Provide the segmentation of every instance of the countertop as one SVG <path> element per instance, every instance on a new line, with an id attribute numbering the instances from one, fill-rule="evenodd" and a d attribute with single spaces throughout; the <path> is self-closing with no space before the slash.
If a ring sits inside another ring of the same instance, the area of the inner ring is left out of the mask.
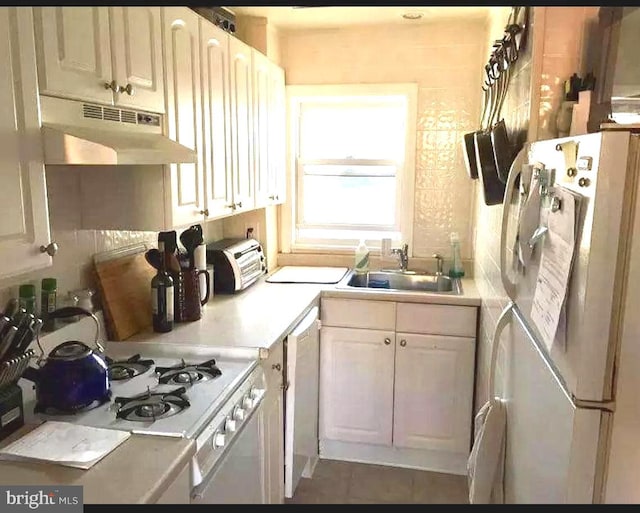
<path id="1" fill-rule="evenodd" d="M 171 332 L 162 334 L 153 332 L 150 328 L 124 341 L 173 343 L 179 344 L 215 345 L 260 348 L 263 359 L 268 355 L 268 350 L 291 331 L 313 305 L 318 305 L 321 297 L 429 303 L 472 306 L 480 306 L 481 299 L 473 279 L 462 279 L 462 294 L 455 295 L 419 292 L 340 288 L 332 284 L 296 284 L 268 283 L 264 277 L 247 289 L 232 295 L 215 295 L 203 308 L 202 318 L 198 321 L 176 324 Z"/>
<path id="2" fill-rule="evenodd" d="M 162 334 L 147 330 L 117 344 L 125 344 L 129 341 L 258 348 L 260 357 L 266 358 L 271 347 L 287 335 L 314 305 L 319 305 L 321 297 L 429 303 L 472 306 L 479 306 L 481 299 L 472 279 L 462 279 L 462 295 L 437 294 L 363 289 L 347 289 L 325 284 L 286 284 L 268 283 L 265 276 L 249 288 L 233 295 L 215 295 L 203 309 L 202 320 L 176 324 L 171 332 Z M 0 461 L 0 482 L 7 485 L 52 484 L 76 484 L 84 486 L 84 503 L 154 503 L 166 487 L 172 482 L 195 451 L 195 442 L 191 440 L 139 435 L 133 435 L 128 440 L 88 471 L 54 465 Z M 24 434 L 31 428 L 26 425 L 1 443 L 6 443 Z M 87 332 L 94 333 L 90 319 L 85 319 Z M 51 343 L 57 343 L 57 331 L 49 336 Z"/>
<path id="3" fill-rule="evenodd" d="M 40 485 L 44 486 L 65 485 L 83 485 L 83 503 L 97 504 L 116 503 L 123 504 L 154 503 L 175 479 L 195 452 L 195 440 L 139 435 L 134 434 L 90 469 L 85 470 L 53 464 L 34 462 L 0 461 L 0 482 L 3 486 L 20 485 Z M 36 425 L 25 425 L 0 443 L 3 446 L 24 435 L 33 429 Z"/>

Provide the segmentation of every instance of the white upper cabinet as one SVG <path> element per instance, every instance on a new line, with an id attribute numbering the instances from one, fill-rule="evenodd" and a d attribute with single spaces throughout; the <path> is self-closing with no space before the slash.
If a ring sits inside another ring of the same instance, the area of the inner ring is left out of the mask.
<path id="1" fill-rule="evenodd" d="M 171 184 L 164 190 L 168 197 L 168 207 L 169 226 L 177 227 L 202 221 L 204 213 L 202 131 L 202 106 L 200 64 L 199 16 L 193 11 L 185 7 L 163 7 L 163 38 L 165 61 L 165 70 L 166 104 L 168 136 L 175 141 L 196 151 L 198 155 L 198 163 L 172 164 L 167 166 L 169 175 L 165 183 Z"/>
<path id="2" fill-rule="evenodd" d="M 219 217 L 233 212 L 233 184 L 231 156 L 231 139 L 229 65 L 229 35 L 206 20 L 200 18 L 200 41 L 203 108 L 203 137 L 205 200 L 205 210 L 208 217 Z"/>
<path id="3" fill-rule="evenodd" d="M 113 104 L 113 92 L 109 85 L 113 80 L 109 22 L 109 11 L 107 7 L 35 7 L 34 12 L 39 84 L 41 94 L 93 101 L 109 104 Z"/>
<path id="4" fill-rule="evenodd" d="M 255 200 L 257 206 L 264 206 L 268 203 L 269 183 L 269 133 L 270 113 L 269 109 L 270 61 L 261 53 L 254 49 L 252 53 L 253 106 L 253 142 L 254 146 L 253 161 L 255 176 Z"/>
<path id="5" fill-rule="evenodd" d="M 160 7 L 36 7 L 34 13 L 38 61 L 40 93 L 49 95 L 130 107 L 164 113 L 164 92 L 162 62 Z"/>
<path id="6" fill-rule="evenodd" d="M 111 47 L 114 79 L 118 85 L 118 93 L 114 93 L 115 104 L 155 112 L 164 113 L 164 93 L 160 7 L 144 7 L 110 7 L 111 35 Z"/>
<path id="7" fill-rule="evenodd" d="M 267 203 L 272 204 L 279 204 L 284 203 L 286 196 L 286 99 L 284 70 L 272 62 L 269 62 L 269 96 L 268 159 L 268 186 Z"/>
<path id="8" fill-rule="evenodd" d="M 231 121 L 232 160 L 233 194 L 234 212 L 254 209 L 254 165 L 252 156 L 253 148 L 252 87 L 252 70 L 251 66 L 252 52 L 251 47 L 232 36 L 229 40 L 230 62 Z"/>
<path id="9" fill-rule="evenodd" d="M 284 70 L 271 61 L 257 50 L 253 50 L 253 92 L 255 191 L 256 206 L 261 206 L 283 203 L 285 199 L 285 166 L 286 162 L 285 158 L 285 89 Z"/>
<path id="10" fill-rule="evenodd" d="M 40 246 L 48 246 L 50 239 L 47 200 L 38 111 L 36 62 L 32 11 L 30 7 L 0 9 L 0 68 L 4 71 L 0 76 L 0 130 L 3 134 L 0 140 L 0 204 L 2 208 L 0 219 L 0 260 L 3 264 L 0 270 L 0 278 L 50 266 L 53 259 L 46 253 L 40 251 Z"/>

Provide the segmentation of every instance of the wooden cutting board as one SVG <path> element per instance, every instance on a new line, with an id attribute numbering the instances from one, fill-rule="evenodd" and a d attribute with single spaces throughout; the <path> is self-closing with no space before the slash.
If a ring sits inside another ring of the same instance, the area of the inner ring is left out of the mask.
<path id="1" fill-rule="evenodd" d="M 109 254 L 102 254 L 101 258 L 94 258 L 94 264 L 99 289 L 101 294 L 107 331 L 110 340 L 122 341 L 144 330 L 152 324 L 151 299 L 150 288 L 152 279 L 156 271 L 145 259 L 146 246 L 141 245 L 115 252 L 115 258 L 109 258 Z"/>

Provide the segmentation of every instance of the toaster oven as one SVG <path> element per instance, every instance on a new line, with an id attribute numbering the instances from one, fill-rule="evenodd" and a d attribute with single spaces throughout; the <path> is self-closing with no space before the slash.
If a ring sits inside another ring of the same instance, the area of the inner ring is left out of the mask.
<path id="1" fill-rule="evenodd" d="M 252 284 L 261 276 L 266 273 L 266 263 L 262 247 L 256 239 L 226 238 L 206 245 L 206 262 L 213 265 L 214 293 L 232 294 L 245 289 Z"/>

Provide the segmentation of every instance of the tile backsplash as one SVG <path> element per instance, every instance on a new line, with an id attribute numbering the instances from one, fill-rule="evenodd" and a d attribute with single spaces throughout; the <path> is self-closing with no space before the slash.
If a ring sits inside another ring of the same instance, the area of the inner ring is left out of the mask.
<path id="1" fill-rule="evenodd" d="M 430 257 L 435 251 L 450 256 L 449 232 L 456 231 L 460 234 L 463 259 L 472 257 L 473 198 L 475 193 L 472 182 L 467 178 L 459 143 L 462 134 L 475 129 L 481 106 L 481 72 L 486 30 L 484 18 L 474 19 L 441 20 L 417 25 L 377 25 L 308 30 L 282 31 L 280 40 L 281 64 L 285 70 L 287 85 L 414 82 L 418 84 L 418 109 L 413 240 L 413 256 Z"/>
<path id="2" fill-rule="evenodd" d="M 51 240 L 57 242 L 59 249 L 53 260 L 53 266 L 34 272 L 26 273 L 0 281 L 0 307 L 11 297 L 17 297 L 18 285 L 25 283 L 36 284 L 38 312 L 40 307 L 40 284 L 42 277 L 57 277 L 58 297 L 65 295 L 67 291 L 88 287 L 95 288 L 93 273 L 93 254 L 108 251 L 144 242 L 155 247 L 157 243 L 157 232 L 151 231 L 87 230 L 80 229 L 81 223 L 80 186 L 77 173 L 63 166 L 56 166 L 46 169 L 51 232 Z M 206 241 L 222 238 L 223 220 L 207 222 L 203 226 Z"/>

